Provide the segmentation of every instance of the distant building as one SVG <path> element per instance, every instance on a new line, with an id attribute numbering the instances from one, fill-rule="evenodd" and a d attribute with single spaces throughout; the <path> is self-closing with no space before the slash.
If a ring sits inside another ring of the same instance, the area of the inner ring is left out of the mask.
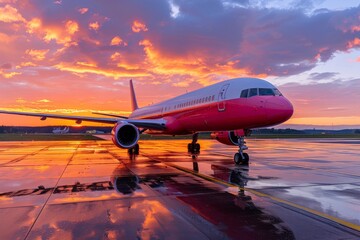
<path id="1" fill-rule="evenodd" d="M 54 128 L 52 132 L 55 134 L 65 134 L 69 132 L 69 127 L 64 127 L 64 129 L 59 128 L 61 127 L 57 127 L 55 128 Z"/>
<path id="2" fill-rule="evenodd" d="M 87 129 L 86 134 L 104 134 L 104 131 L 94 130 L 88 130 Z"/>

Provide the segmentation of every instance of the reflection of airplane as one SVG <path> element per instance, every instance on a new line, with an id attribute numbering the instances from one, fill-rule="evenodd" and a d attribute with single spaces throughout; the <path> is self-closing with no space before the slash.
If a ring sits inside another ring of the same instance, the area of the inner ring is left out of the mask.
<path id="1" fill-rule="evenodd" d="M 52 132 L 55 134 L 65 134 L 69 132 L 69 127 L 64 127 L 64 129 L 62 129 L 59 127 L 55 128 L 54 128 Z"/>
<path id="2" fill-rule="evenodd" d="M 250 134 L 250 129 L 275 125 L 284 122 L 292 116 L 293 108 L 290 102 L 273 85 L 266 81 L 254 78 L 238 78 L 221 82 L 171 99 L 160 103 L 141 108 L 138 107 L 132 82 L 130 79 L 131 100 L 133 113 L 127 117 L 113 115 L 97 113 L 108 117 L 94 117 L 59 115 L 55 114 L 0 111 L 0 113 L 33 116 L 37 116 L 44 120 L 48 118 L 54 118 L 74 120 L 78 123 L 85 121 L 115 124 L 112 132 L 114 144 L 121 148 L 125 148 L 135 152 L 139 150 L 138 142 L 140 133 L 175 135 L 193 134 L 193 140 L 188 146 L 188 150 L 192 152 L 199 152 L 200 146 L 197 142 L 198 132 L 207 131 L 213 132 L 212 137 L 222 143 L 239 146 L 239 150 L 234 156 L 235 163 L 248 162 L 250 156 L 242 151 L 247 149 L 244 138 Z"/>
<path id="3" fill-rule="evenodd" d="M 249 179 L 249 168 L 247 167 L 231 169 L 226 167 L 221 166 L 212 164 L 211 167 L 214 173 L 213 174 L 214 177 L 222 180 L 239 186 L 240 187 L 244 187 L 246 186 Z"/>
<path id="4" fill-rule="evenodd" d="M 137 185 L 139 184 L 139 177 L 131 173 L 125 166 L 121 164 L 116 168 L 115 169 L 111 177 L 111 182 L 116 191 L 125 195 L 130 194 L 141 188 Z"/>

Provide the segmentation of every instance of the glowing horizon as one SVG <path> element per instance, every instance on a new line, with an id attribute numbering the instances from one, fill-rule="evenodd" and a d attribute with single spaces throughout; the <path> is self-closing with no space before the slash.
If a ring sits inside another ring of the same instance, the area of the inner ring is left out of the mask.
<path id="1" fill-rule="evenodd" d="M 274 83 L 293 104 L 295 109 L 294 116 L 286 124 L 347 125 L 360 125 L 360 60 L 360 4 L 352 0 L 340 3 L 331 0 L 317 1 L 283 1 L 280 5 L 274 0 L 209 1 L 205 4 L 199 1 L 164 0 L 155 2 L 109 1 L 106 5 L 96 1 L 76 2 L 72 1 L 0 0 L 0 99 L 0 110 L 28 111 L 77 114 L 88 116 L 94 111 L 126 115 L 130 113 L 129 79 L 133 78 L 139 106 L 146 106 L 226 79 L 238 77 L 260 77 Z M 41 121 L 37 118 L 5 115 L 0 115 L 0 125 L 40 126 L 45 125 L 72 125 L 72 121 L 52 120 Z"/>

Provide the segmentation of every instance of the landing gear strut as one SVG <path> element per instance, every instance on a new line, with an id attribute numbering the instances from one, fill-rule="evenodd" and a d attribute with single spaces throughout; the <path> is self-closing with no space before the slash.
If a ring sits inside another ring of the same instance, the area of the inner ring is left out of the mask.
<path id="1" fill-rule="evenodd" d="M 248 154 L 243 152 L 243 151 L 248 149 L 247 145 L 246 147 L 245 137 L 243 136 L 238 136 L 238 143 L 239 149 L 237 153 L 235 153 L 234 158 L 235 165 L 236 164 L 243 164 L 245 165 L 249 163 L 249 156 Z"/>
<path id="2" fill-rule="evenodd" d="M 188 144 L 188 152 L 193 153 L 199 153 L 200 151 L 200 145 L 201 144 L 197 143 L 198 137 L 198 133 L 194 133 L 196 134 L 193 134 L 192 138 L 192 142 Z"/>
<path id="3" fill-rule="evenodd" d="M 139 144 L 136 144 L 133 148 L 129 148 L 128 151 L 129 154 L 133 154 L 138 155 L 139 153 Z"/>

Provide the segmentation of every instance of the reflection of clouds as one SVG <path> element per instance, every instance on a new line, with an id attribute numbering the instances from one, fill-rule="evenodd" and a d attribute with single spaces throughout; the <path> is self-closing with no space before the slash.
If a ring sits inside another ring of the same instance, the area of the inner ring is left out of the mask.
<path id="1" fill-rule="evenodd" d="M 40 211 L 41 207 L 35 206 L 30 206 L 32 207 L 10 208 L 1 209 L 2 216 L 0 230 L 1 239 L 23 239 L 30 228 L 35 221 Z"/>
<path id="2" fill-rule="evenodd" d="M 13 202 L 13 198 L 10 197 L 0 196 L 0 204 L 8 204 Z"/>
<path id="3" fill-rule="evenodd" d="M 115 201 L 99 201 L 83 203 L 75 203 L 63 205 L 62 204 L 48 205 L 38 220 L 31 233 L 30 238 L 45 236 L 50 239 L 55 238 L 87 238 L 89 237 L 99 239 L 103 238 L 104 232 L 108 238 L 127 239 L 147 239 L 162 238 L 167 236 L 157 218 L 160 218 L 165 224 L 172 224 L 175 220 L 170 211 L 163 206 L 158 200 L 126 199 Z"/>
<path id="4" fill-rule="evenodd" d="M 52 195 L 50 202 L 54 204 L 77 202 L 97 201 L 112 199 L 120 198 L 118 197 L 120 196 L 116 193 L 114 193 L 108 194 L 110 193 L 102 194 L 96 194 L 98 193 L 92 194 L 88 194 L 70 193 L 72 194 L 67 194 L 67 196 L 65 198 L 64 196 L 58 197 L 56 195 Z"/>
<path id="5" fill-rule="evenodd" d="M 156 218 L 157 215 L 160 215 L 165 216 L 167 224 L 168 223 L 172 221 L 173 221 L 173 217 L 171 213 L 159 202 L 154 200 L 147 200 L 145 201 L 149 208 L 147 211 L 143 211 L 145 218 L 145 219 L 142 225 L 142 229 L 146 231 L 141 231 L 140 235 L 142 239 L 150 239 L 154 237 L 156 238 L 160 237 L 154 233 L 152 229 L 157 229 L 155 228 L 159 226 L 159 223 Z M 142 207 L 137 204 L 134 204 L 133 207 L 138 208 Z"/>

